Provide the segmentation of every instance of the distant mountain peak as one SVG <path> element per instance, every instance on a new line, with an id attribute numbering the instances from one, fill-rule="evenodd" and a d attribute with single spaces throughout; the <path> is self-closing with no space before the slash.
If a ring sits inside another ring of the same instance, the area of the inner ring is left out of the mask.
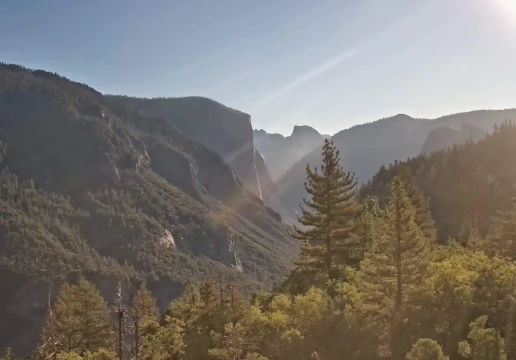
<path id="1" fill-rule="evenodd" d="M 394 116 L 387 118 L 388 119 L 392 121 L 399 121 L 414 120 L 414 118 L 406 114 L 401 113 Z"/>
<path id="2" fill-rule="evenodd" d="M 321 136 L 319 132 L 310 126 L 306 125 L 295 125 L 293 129 L 293 131 L 291 135 L 292 137 L 297 136 L 308 136 L 306 135 L 315 136 Z"/>

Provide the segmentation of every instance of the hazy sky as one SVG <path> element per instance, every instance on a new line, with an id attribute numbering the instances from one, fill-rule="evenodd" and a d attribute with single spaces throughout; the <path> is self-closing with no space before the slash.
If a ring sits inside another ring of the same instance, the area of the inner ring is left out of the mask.
<path id="1" fill-rule="evenodd" d="M 57 72 L 74 80 L 87 83 L 101 92 L 147 97 L 199 95 L 208 97 L 251 114 L 254 127 L 289 134 L 295 124 L 311 125 L 322 132 L 331 134 L 355 124 L 401 113 L 419 117 L 433 117 L 472 109 L 516 107 L 516 0 L 233 0 L 162 0 L 93 0 L 81 1 L 59 0 L 0 0 L 0 60 Z"/>

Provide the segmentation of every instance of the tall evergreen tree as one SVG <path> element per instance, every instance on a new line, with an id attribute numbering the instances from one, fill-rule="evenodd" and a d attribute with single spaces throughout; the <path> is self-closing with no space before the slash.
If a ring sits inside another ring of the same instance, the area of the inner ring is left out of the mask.
<path id="1" fill-rule="evenodd" d="M 157 320 L 159 315 L 159 311 L 155 300 L 152 296 L 151 292 L 147 288 L 143 282 L 138 289 L 133 299 L 132 308 L 133 315 L 138 318 L 142 320 L 149 319 L 153 320 Z"/>
<path id="2" fill-rule="evenodd" d="M 470 331 L 467 338 L 471 341 L 463 341 L 459 343 L 459 354 L 465 358 L 473 360 L 506 360 L 507 356 L 504 352 L 504 341 L 497 330 L 492 328 L 485 328 L 487 320 L 487 316 L 482 316 L 470 323 Z"/>
<path id="3" fill-rule="evenodd" d="M 360 243 L 363 252 L 370 251 L 373 244 L 377 242 L 377 238 L 382 235 L 382 224 L 384 212 L 379 206 L 378 199 L 379 198 L 368 196 L 362 201 L 362 209 L 361 213 L 356 220 L 356 225 L 354 233 Z"/>
<path id="4" fill-rule="evenodd" d="M 494 219 L 493 225 L 490 229 L 483 248 L 489 255 L 497 255 L 509 258 L 512 260 L 516 260 L 516 199 L 513 199 L 513 203 L 512 208 L 504 212 L 500 211 Z"/>
<path id="5" fill-rule="evenodd" d="M 159 311 L 154 298 L 150 292 L 146 287 L 144 283 L 142 283 L 134 296 L 132 306 L 132 312 L 134 323 L 134 350 L 135 358 L 138 359 L 142 343 L 142 334 L 144 334 L 144 329 L 151 323 L 156 323 L 158 319 Z"/>
<path id="6" fill-rule="evenodd" d="M 286 279 L 281 285 L 280 288 L 284 291 L 296 295 L 302 294 L 308 291 L 312 287 L 323 287 L 327 280 L 326 272 L 324 272 L 324 268 L 320 266 L 321 258 L 324 258 L 324 248 L 321 246 L 312 246 L 307 242 L 303 242 L 300 247 L 298 260 L 296 262 L 297 266 L 291 270 Z"/>
<path id="7" fill-rule="evenodd" d="M 0 357 L 0 360 L 15 360 L 14 352 L 13 352 L 11 348 L 8 348 L 4 357 Z"/>
<path id="8" fill-rule="evenodd" d="M 298 266 L 325 272 L 328 278 L 332 279 L 336 277 L 339 266 L 348 266 L 357 264 L 359 260 L 360 249 L 354 238 L 350 236 L 355 226 L 354 219 L 359 211 L 359 207 L 355 200 L 355 192 L 357 183 L 354 174 L 345 172 L 340 165 L 339 152 L 330 141 L 326 140 L 322 150 L 323 164 L 320 170 L 316 167 L 312 170 L 308 164 L 306 168 L 307 178 L 305 189 L 311 198 L 303 201 L 306 207 L 301 206 L 302 215 L 297 220 L 304 226 L 303 230 L 296 228 L 296 238 L 311 246 L 304 246 L 304 259 L 298 262 Z"/>
<path id="9" fill-rule="evenodd" d="M 101 348 L 113 349 L 113 335 L 111 324 L 109 308 L 97 289 L 93 284 L 81 278 L 78 285 L 63 284 L 59 291 L 54 306 L 54 312 L 56 320 L 55 333 L 62 350 L 83 353 L 87 351 L 95 351 Z"/>
<path id="10" fill-rule="evenodd" d="M 405 164 L 400 166 L 398 175 L 404 184 L 406 193 L 412 204 L 415 209 L 415 222 L 421 229 L 425 237 L 432 243 L 436 241 L 437 237 L 435 223 L 431 216 L 430 207 L 430 201 L 428 197 L 426 197 L 418 185 L 409 167 Z"/>
<path id="11" fill-rule="evenodd" d="M 208 353 L 208 358 L 216 360 L 247 360 L 252 359 L 267 360 L 267 358 L 261 356 L 254 352 L 256 344 L 249 339 L 242 325 L 229 323 L 224 326 L 224 333 L 217 333 L 212 331 L 211 336 L 216 347 L 209 350 Z"/>
<path id="12" fill-rule="evenodd" d="M 364 301 L 368 310 L 384 327 L 384 333 L 388 351 L 396 358 L 402 358 L 406 352 L 399 343 L 401 337 L 399 333 L 401 316 L 411 292 L 421 282 L 424 269 L 428 261 L 428 256 L 430 248 L 429 244 L 415 220 L 415 209 L 407 195 L 404 184 L 399 177 L 395 177 L 390 187 L 390 199 L 385 211 L 382 234 L 372 246 L 370 251 L 366 254 L 365 260 L 361 262 L 360 277 L 360 283 Z"/>

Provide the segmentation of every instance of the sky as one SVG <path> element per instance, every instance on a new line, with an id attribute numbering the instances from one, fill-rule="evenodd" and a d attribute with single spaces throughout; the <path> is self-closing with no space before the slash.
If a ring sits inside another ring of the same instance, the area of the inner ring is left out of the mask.
<path id="1" fill-rule="evenodd" d="M 104 93 L 148 97 L 205 96 L 250 114 L 253 127 L 289 135 L 294 125 L 310 125 L 324 134 L 332 134 L 354 125 L 402 113 L 421 118 L 433 118 L 447 114 L 478 109 L 516 108 L 516 0 L 254 0 L 96 0 L 80 1 L 58 0 L 0 0 L 0 61 L 55 72 L 74 80 L 85 83 Z"/>

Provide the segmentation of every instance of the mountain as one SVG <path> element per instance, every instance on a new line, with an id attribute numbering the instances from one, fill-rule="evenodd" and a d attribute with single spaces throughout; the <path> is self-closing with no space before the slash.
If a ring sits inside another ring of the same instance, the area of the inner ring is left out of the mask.
<path id="1" fill-rule="evenodd" d="M 146 280 L 162 306 L 180 294 L 186 283 L 205 275 L 216 276 L 222 263 L 224 279 L 238 284 L 249 291 L 280 280 L 287 271 L 297 248 L 275 211 L 264 206 L 263 201 L 242 186 L 240 179 L 220 155 L 190 138 L 168 121 L 161 118 L 142 116 L 139 111 L 103 95 L 84 84 L 75 83 L 58 75 L 39 70 L 31 70 L 15 65 L 0 64 L 0 71 L 0 202 L 2 206 L 0 245 L 0 310 L 0 347 L 8 343 L 26 350 L 29 337 L 34 345 L 37 334 L 30 329 L 41 329 L 49 283 L 56 284 L 78 272 L 94 280 L 100 288 L 117 288 L 105 284 L 123 278 L 130 282 Z M 182 121 L 189 123 L 186 110 Z M 235 112 L 235 119 L 241 119 L 241 113 Z M 234 139 L 244 145 L 249 141 Z"/>
<path id="2" fill-rule="evenodd" d="M 277 218 L 287 223 L 293 222 L 276 193 L 276 187 L 270 173 L 268 163 L 261 152 L 255 148 L 250 115 L 225 106 L 213 100 L 201 97 L 163 98 L 148 99 L 123 96 L 109 96 L 110 101 L 137 109 L 142 116 L 149 117 L 158 117 L 172 124 L 197 142 L 205 145 L 210 149 L 220 155 L 231 167 L 241 180 L 244 187 L 254 193 L 267 206 L 267 210 Z"/>
<path id="3" fill-rule="evenodd" d="M 434 120 L 413 118 L 407 115 L 401 114 L 369 123 L 358 125 L 333 135 L 331 139 L 340 152 L 341 164 L 346 171 L 354 172 L 360 182 L 365 182 L 373 176 L 379 167 L 386 165 L 397 160 L 401 160 L 416 156 L 427 149 L 422 147 L 433 129 L 445 127 L 454 130 L 460 130 L 462 126 L 467 128 L 472 126 L 484 132 L 492 131 L 494 125 L 502 123 L 505 119 L 516 119 L 516 108 L 506 110 L 482 110 L 445 116 Z M 305 195 L 304 184 L 305 165 L 320 166 L 320 149 L 316 148 L 291 167 L 276 183 L 277 192 L 286 208 L 290 209 L 293 214 Z M 434 141 L 430 139 L 426 146 L 434 150 L 438 150 L 440 146 L 445 147 L 450 146 L 450 140 L 430 145 Z M 466 136 L 471 132 L 465 131 Z"/>
<path id="4" fill-rule="evenodd" d="M 109 99 L 127 105 L 138 110 L 141 115 L 148 117 L 158 117 L 167 120 L 196 142 L 203 144 L 215 152 L 221 155 L 241 179 L 245 187 L 261 198 L 263 197 L 261 186 L 255 163 L 256 152 L 253 143 L 253 133 L 250 115 L 223 105 L 213 100 L 201 97 L 165 98 L 150 99 L 121 96 L 113 96 Z"/>
<path id="5" fill-rule="evenodd" d="M 263 130 L 254 130 L 254 145 L 264 156 L 266 160 L 272 180 L 275 182 L 281 178 L 289 169 L 291 166 L 317 147 L 323 144 L 324 138 L 322 135 L 310 126 L 294 126 L 292 134 L 286 137 L 280 134 L 270 134 Z"/>
<path id="6" fill-rule="evenodd" d="M 408 167 L 426 196 L 429 197 L 432 216 L 435 221 L 440 242 L 445 243 L 450 237 L 464 241 L 471 229 L 476 228 L 483 236 L 493 216 L 497 215 L 497 210 L 508 210 L 514 201 L 516 177 L 516 164 L 510 156 L 516 152 L 516 125 L 505 122 L 500 129 L 477 142 L 469 142 L 429 154 L 422 154 L 404 161 L 396 162 L 380 169 L 360 190 L 360 196 L 373 195 L 379 197 L 380 203 L 385 203 L 388 192 L 388 185 L 404 166 Z"/>
<path id="7" fill-rule="evenodd" d="M 461 144 L 467 141 L 477 141 L 486 136 L 488 132 L 467 123 L 462 123 L 459 130 L 456 130 L 449 127 L 438 127 L 430 131 L 422 147 L 421 153 L 430 153 L 444 149 L 446 149 L 455 144 Z"/>

